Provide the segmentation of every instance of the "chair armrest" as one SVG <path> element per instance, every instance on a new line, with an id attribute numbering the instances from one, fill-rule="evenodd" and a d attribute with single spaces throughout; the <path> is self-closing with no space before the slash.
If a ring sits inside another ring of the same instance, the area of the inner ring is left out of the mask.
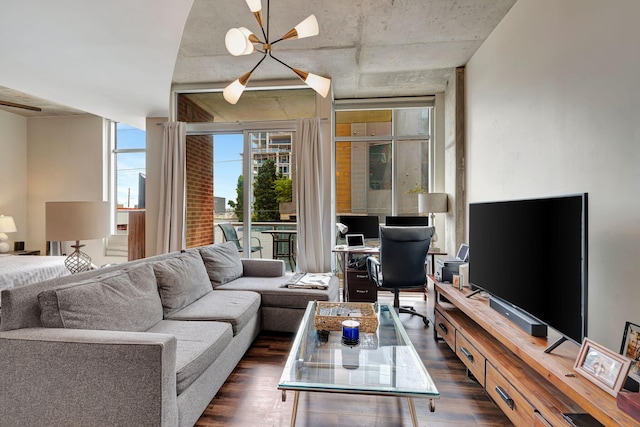
<path id="1" fill-rule="evenodd" d="M 370 281 L 375 283 L 379 288 L 382 284 L 380 273 L 380 263 L 377 258 L 373 256 L 369 256 L 366 260 L 366 264 L 368 276 Z"/>
<path id="2" fill-rule="evenodd" d="M 243 258 L 241 259 L 243 266 L 243 276 L 252 277 L 279 277 L 285 275 L 286 268 L 283 260 L 266 259 L 256 258 Z"/>
<path id="3" fill-rule="evenodd" d="M 0 384 L 4 385 L 0 399 L 0 410 L 3 425 L 46 425 L 51 426 L 94 425 L 137 425 L 173 426 L 178 424 L 176 385 L 176 339 L 173 335 L 136 332 L 42 328 L 31 328 L 0 332 Z"/>

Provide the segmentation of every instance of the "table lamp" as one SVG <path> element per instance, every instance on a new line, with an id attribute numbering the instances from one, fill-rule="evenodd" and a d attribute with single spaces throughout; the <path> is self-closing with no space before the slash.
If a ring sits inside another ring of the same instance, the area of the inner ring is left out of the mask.
<path id="1" fill-rule="evenodd" d="M 0 215 L 0 253 L 7 253 L 10 247 L 8 241 L 8 236 L 4 233 L 10 233 L 17 232 L 17 230 L 13 217 L 11 216 Z"/>
<path id="2" fill-rule="evenodd" d="M 77 243 L 71 246 L 75 250 L 65 259 L 65 266 L 73 274 L 91 269 L 91 257 L 79 249 L 85 246 L 80 244 L 80 240 L 90 240 L 103 238 L 109 236 L 109 202 L 95 202 L 81 201 L 79 202 L 46 202 L 46 240 L 51 241 L 74 241 Z"/>
<path id="3" fill-rule="evenodd" d="M 435 225 L 435 213 L 443 213 L 448 212 L 448 193 L 427 193 L 423 194 L 419 194 L 419 199 L 418 210 L 420 214 L 430 213 L 430 225 L 434 227 L 434 233 L 431 239 L 431 244 L 430 251 L 439 251 L 439 248 L 435 247 L 435 243 L 437 242 L 438 238 Z"/>

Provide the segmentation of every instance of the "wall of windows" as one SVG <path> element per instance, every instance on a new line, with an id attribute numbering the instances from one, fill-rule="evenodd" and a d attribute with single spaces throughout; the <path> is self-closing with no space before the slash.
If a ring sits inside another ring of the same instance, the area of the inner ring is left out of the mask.
<path id="1" fill-rule="evenodd" d="M 414 215 L 418 213 L 418 192 L 428 191 L 430 183 L 430 148 L 432 107 L 423 102 L 423 106 L 390 108 L 359 108 L 355 106 L 336 106 L 335 117 L 335 177 L 336 215 L 377 215 L 383 224 L 385 215 Z"/>

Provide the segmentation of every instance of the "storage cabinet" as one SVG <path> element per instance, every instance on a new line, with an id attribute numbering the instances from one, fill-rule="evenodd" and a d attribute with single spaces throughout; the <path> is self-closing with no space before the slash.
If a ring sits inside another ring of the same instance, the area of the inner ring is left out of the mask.
<path id="1" fill-rule="evenodd" d="M 369 280 L 367 270 L 347 270 L 347 281 L 348 285 L 347 289 L 349 302 L 377 302 L 377 286 Z"/>
<path id="2" fill-rule="evenodd" d="M 602 424 L 608 426 L 637 426 L 637 421 L 617 407 L 616 399 L 585 378 L 574 372 L 573 365 L 581 348 L 569 340 L 548 354 L 543 351 L 560 336 L 551 330 L 548 337 L 532 337 L 489 307 L 488 299 L 477 294 L 468 299 L 470 293 L 468 289 L 459 290 L 451 285 L 437 282 L 431 274 L 428 278 L 436 290 L 434 337 L 445 341 L 484 388 L 489 395 L 516 426 L 568 426 L 562 413 L 589 413 Z"/>

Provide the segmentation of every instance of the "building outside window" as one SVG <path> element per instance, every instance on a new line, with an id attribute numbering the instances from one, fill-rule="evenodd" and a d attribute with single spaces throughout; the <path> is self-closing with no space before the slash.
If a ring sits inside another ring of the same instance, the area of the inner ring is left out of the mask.
<path id="1" fill-rule="evenodd" d="M 128 234 L 129 212 L 145 209 L 146 167 L 146 132 L 123 123 L 109 122 L 112 159 L 111 199 L 114 215 L 114 228 L 112 234 Z"/>
<path id="2" fill-rule="evenodd" d="M 387 215 L 418 215 L 417 192 L 429 190 L 431 106 L 403 108 L 389 108 L 381 105 L 381 109 L 349 107 L 336 108 L 335 117 L 335 173 L 336 215 L 377 215 L 381 224 Z"/>

